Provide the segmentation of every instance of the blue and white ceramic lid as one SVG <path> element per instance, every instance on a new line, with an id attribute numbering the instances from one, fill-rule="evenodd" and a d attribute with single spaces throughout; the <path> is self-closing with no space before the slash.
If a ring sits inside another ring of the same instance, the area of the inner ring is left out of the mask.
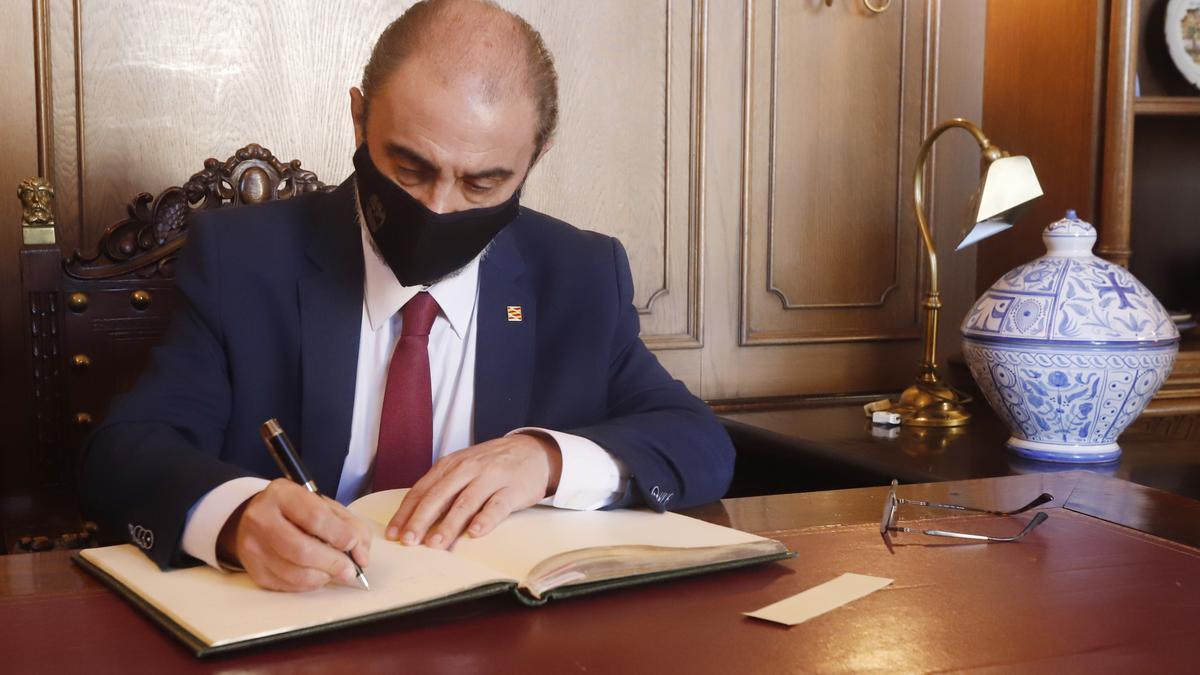
<path id="1" fill-rule="evenodd" d="M 1050 224 L 1043 232 L 1046 254 L 1005 274 L 978 299 L 962 323 L 962 334 L 975 339 L 1032 342 L 1104 344 L 1109 343 L 1149 345 L 1179 341 L 1179 332 L 1162 305 L 1128 270 L 1093 255 L 1092 248 L 1096 240 L 1096 230 L 1070 210 L 1063 219 Z"/>

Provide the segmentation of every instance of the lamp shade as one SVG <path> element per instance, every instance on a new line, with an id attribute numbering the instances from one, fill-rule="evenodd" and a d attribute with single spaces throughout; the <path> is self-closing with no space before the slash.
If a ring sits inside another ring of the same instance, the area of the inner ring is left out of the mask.
<path id="1" fill-rule="evenodd" d="M 987 163 L 978 189 L 971 201 L 969 228 L 955 249 L 961 250 L 997 233 L 1010 228 L 1025 204 L 1042 195 L 1043 191 L 1029 159 L 1024 156 L 1006 156 Z"/>

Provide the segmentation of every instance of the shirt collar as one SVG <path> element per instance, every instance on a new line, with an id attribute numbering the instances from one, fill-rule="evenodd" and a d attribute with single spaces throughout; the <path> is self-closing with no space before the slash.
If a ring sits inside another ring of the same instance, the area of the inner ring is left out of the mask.
<path id="1" fill-rule="evenodd" d="M 426 287 L 421 285 L 403 286 L 375 247 L 374 242 L 366 228 L 356 197 L 355 202 L 360 228 L 364 262 L 364 300 L 368 320 L 372 330 L 377 332 L 391 320 L 412 297 L 422 290 L 426 290 L 434 297 L 452 329 L 459 339 L 464 339 L 474 311 L 479 279 L 479 266 L 482 253 L 474 258 L 456 274 Z"/>

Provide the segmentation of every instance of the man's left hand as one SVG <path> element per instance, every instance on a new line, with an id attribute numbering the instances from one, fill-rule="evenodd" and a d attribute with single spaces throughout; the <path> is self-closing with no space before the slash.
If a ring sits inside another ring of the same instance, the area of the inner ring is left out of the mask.
<path id="1" fill-rule="evenodd" d="M 471 537 L 484 536 L 510 514 L 533 505 L 555 492 L 561 472 L 561 453 L 553 439 L 539 435 L 520 433 L 485 442 L 444 456 L 412 487 L 386 529 L 387 538 L 409 545 L 423 543 L 432 548 L 449 548 L 464 531 Z"/>

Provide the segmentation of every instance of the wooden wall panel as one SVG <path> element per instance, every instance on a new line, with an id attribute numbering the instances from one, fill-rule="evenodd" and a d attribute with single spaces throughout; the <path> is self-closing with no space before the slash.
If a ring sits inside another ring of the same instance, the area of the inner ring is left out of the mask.
<path id="1" fill-rule="evenodd" d="M 954 250 L 960 238 L 961 224 L 969 212 L 969 201 L 979 185 L 979 148 L 969 134 L 960 131 L 944 135 L 935 148 L 930 161 L 931 189 L 930 221 L 939 255 L 939 269 L 943 307 L 938 350 L 943 365 L 948 357 L 961 354 L 960 322 L 978 297 L 974 287 L 977 262 L 982 256 L 976 246 L 960 252 Z M 931 41 L 932 59 L 937 63 L 936 94 L 928 103 L 930 124 L 955 117 L 981 121 L 984 84 L 985 51 L 979 47 L 984 38 L 986 21 L 985 2 L 943 2 L 937 5 L 927 29 L 938 38 Z"/>
<path id="2" fill-rule="evenodd" d="M 82 9 L 80 2 L 70 0 L 45 0 L 48 25 L 47 47 L 51 73 L 48 103 L 48 109 L 52 122 L 46 149 L 47 161 L 45 173 L 55 188 L 57 196 L 58 241 L 69 249 L 81 246 L 79 216 L 80 196 L 84 171 L 80 164 L 79 123 L 78 107 L 82 101 L 80 94 L 79 61 L 82 55 L 76 49 L 79 41 L 76 31 L 79 25 L 78 16 Z"/>
<path id="3" fill-rule="evenodd" d="M 1011 268 L 1044 254 L 1041 230 L 1071 209 L 1098 227 L 1100 143 L 1103 137 L 1101 103 L 1105 84 L 1103 69 L 1108 3 L 1103 0 L 990 0 L 986 42 L 989 55 L 984 90 L 984 129 L 995 143 L 1014 154 L 1028 155 L 1038 175 L 1045 194 L 1032 203 L 1012 230 L 981 243 L 975 287 L 982 293 Z M 1015 100 L 1050 102 L 1044 105 L 1012 105 Z M 1053 60 L 1055 68 L 1044 67 Z"/>
<path id="4" fill-rule="evenodd" d="M 707 0 L 625 0 L 603 3 L 549 3 L 533 0 L 505 3 L 541 28 L 560 70 L 562 107 L 561 128 L 555 147 L 530 181 L 527 203 L 578 226 L 618 236 L 628 251 L 636 285 L 634 302 L 642 314 L 643 335 L 652 348 L 700 347 L 700 248 L 703 210 L 699 179 L 702 171 Z"/>
<path id="5" fill-rule="evenodd" d="M 17 197 L 17 185 L 23 179 L 39 172 L 38 142 L 37 75 L 35 65 L 34 4 L 26 0 L 0 0 L 0 14 L 6 19 L 0 23 L 0 66 L 3 70 L 4 93 L 0 98 L 0 256 L 0 289 L 6 289 L 0 296 L 0 419 L 5 431 L 0 437 L 0 484 L 9 484 L 9 476 L 26 474 L 28 456 L 20 450 L 27 427 L 25 388 L 30 360 L 24 358 L 24 338 L 27 325 L 20 294 L 16 292 L 20 285 L 18 254 L 21 243 L 21 207 Z"/>
<path id="6" fill-rule="evenodd" d="M 926 59 L 925 4 L 919 1 L 898 0 L 883 14 L 873 14 L 857 3 L 802 3 L 755 0 L 748 5 L 746 78 L 747 98 L 743 251 L 745 258 L 742 338 L 745 345 L 902 339 L 918 335 L 915 311 L 917 252 L 910 193 L 912 165 L 921 139 L 930 63 Z"/>
<path id="7" fill-rule="evenodd" d="M 705 345 L 702 353 L 676 352 L 659 356 L 673 370 L 700 379 L 702 395 L 707 399 L 899 391 L 915 377 L 921 348 L 918 340 L 759 343 L 745 344 L 742 286 L 744 268 L 752 263 L 743 251 L 744 220 L 742 194 L 763 200 L 763 193 L 742 185 L 764 169 L 755 164 L 742 171 L 747 117 L 764 114 L 761 105 L 744 98 L 744 69 L 747 44 L 745 31 L 731 31 L 728 26 L 745 24 L 747 3 L 713 3 L 710 8 L 707 132 L 709 139 L 706 178 L 708 232 L 705 249 Z M 981 114 L 984 30 L 986 23 L 986 3 L 909 0 L 909 12 L 919 3 L 922 19 L 909 28 L 923 47 L 917 62 L 928 79 L 911 91 L 923 101 L 924 132 L 937 121 L 956 115 L 978 120 Z M 978 153 L 969 139 L 950 136 L 935 149 L 930 168 L 932 179 L 930 199 L 940 259 L 943 290 L 942 359 L 959 352 L 957 324 L 974 299 L 975 250 L 952 253 L 956 226 L 979 175 Z M 836 11 L 855 12 L 862 6 L 859 1 L 839 0 L 833 4 Z M 914 245 L 916 232 L 909 203 L 896 213 L 907 218 Z M 902 169 L 904 193 L 909 192 L 912 168 L 910 163 Z M 823 10 L 824 2 L 789 3 Z M 854 190 L 860 183 L 834 185 L 835 190 Z M 727 105 L 730 100 L 743 101 L 744 108 Z M 812 67 L 825 67 L 824 58 Z M 848 159 L 840 159 L 853 167 L 859 166 Z M 762 284 L 755 291 L 767 294 Z"/>
<path id="8" fill-rule="evenodd" d="M 56 182 L 75 204 L 64 204 L 64 224 L 59 237 L 68 246 L 93 247 L 104 227 L 122 216 L 130 196 L 140 191 L 154 192 L 186 180 L 210 155 L 223 159 L 248 142 L 259 142 L 286 158 L 297 157 L 327 181 L 338 182 L 349 173 L 353 141 L 347 91 L 358 79 L 374 38 L 400 8 L 389 4 L 337 1 L 301 3 L 290 12 L 268 3 L 181 3 L 170 0 L 114 0 L 102 3 L 53 0 L 51 33 L 56 86 L 55 127 L 63 141 L 55 146 Z"/>
<path id="9" fill-rule="evenodd" d="M 120 217 L 131 194 L 182 182 L 210 156 L 223 158 L 249 141 L 259 142 L 284 158 L 299 158 L 327 182 L 338 182 L 351 171 L 352 135 L 346 90 L 356 84 L 374 38 L 405 4 L 349 2 L 305 2 L 303 12 L 279 13 L 257 3 L 236 4 L 217 12 L 211 5 L 180 5 L 169 0 L 91 3 L 51 0 L 55 63 L 55 180 L 63 189 L 63 239 L 72 246 L 92 247 L 104 226 Z M 561 129 L 553 149 L 530 177 L 524 203 L 582 227 L 616 235 L 627 245 L 635 278 L 635 303 L 643 314 L 643 334 L 654 347 L 699 347 L 701 196 L 696 188 L 702 135 L 705 1 L 701 0 L 626 0 L 586 5 L 515 0 L 505 3 L 543 31 L 561 73 Z"/>

